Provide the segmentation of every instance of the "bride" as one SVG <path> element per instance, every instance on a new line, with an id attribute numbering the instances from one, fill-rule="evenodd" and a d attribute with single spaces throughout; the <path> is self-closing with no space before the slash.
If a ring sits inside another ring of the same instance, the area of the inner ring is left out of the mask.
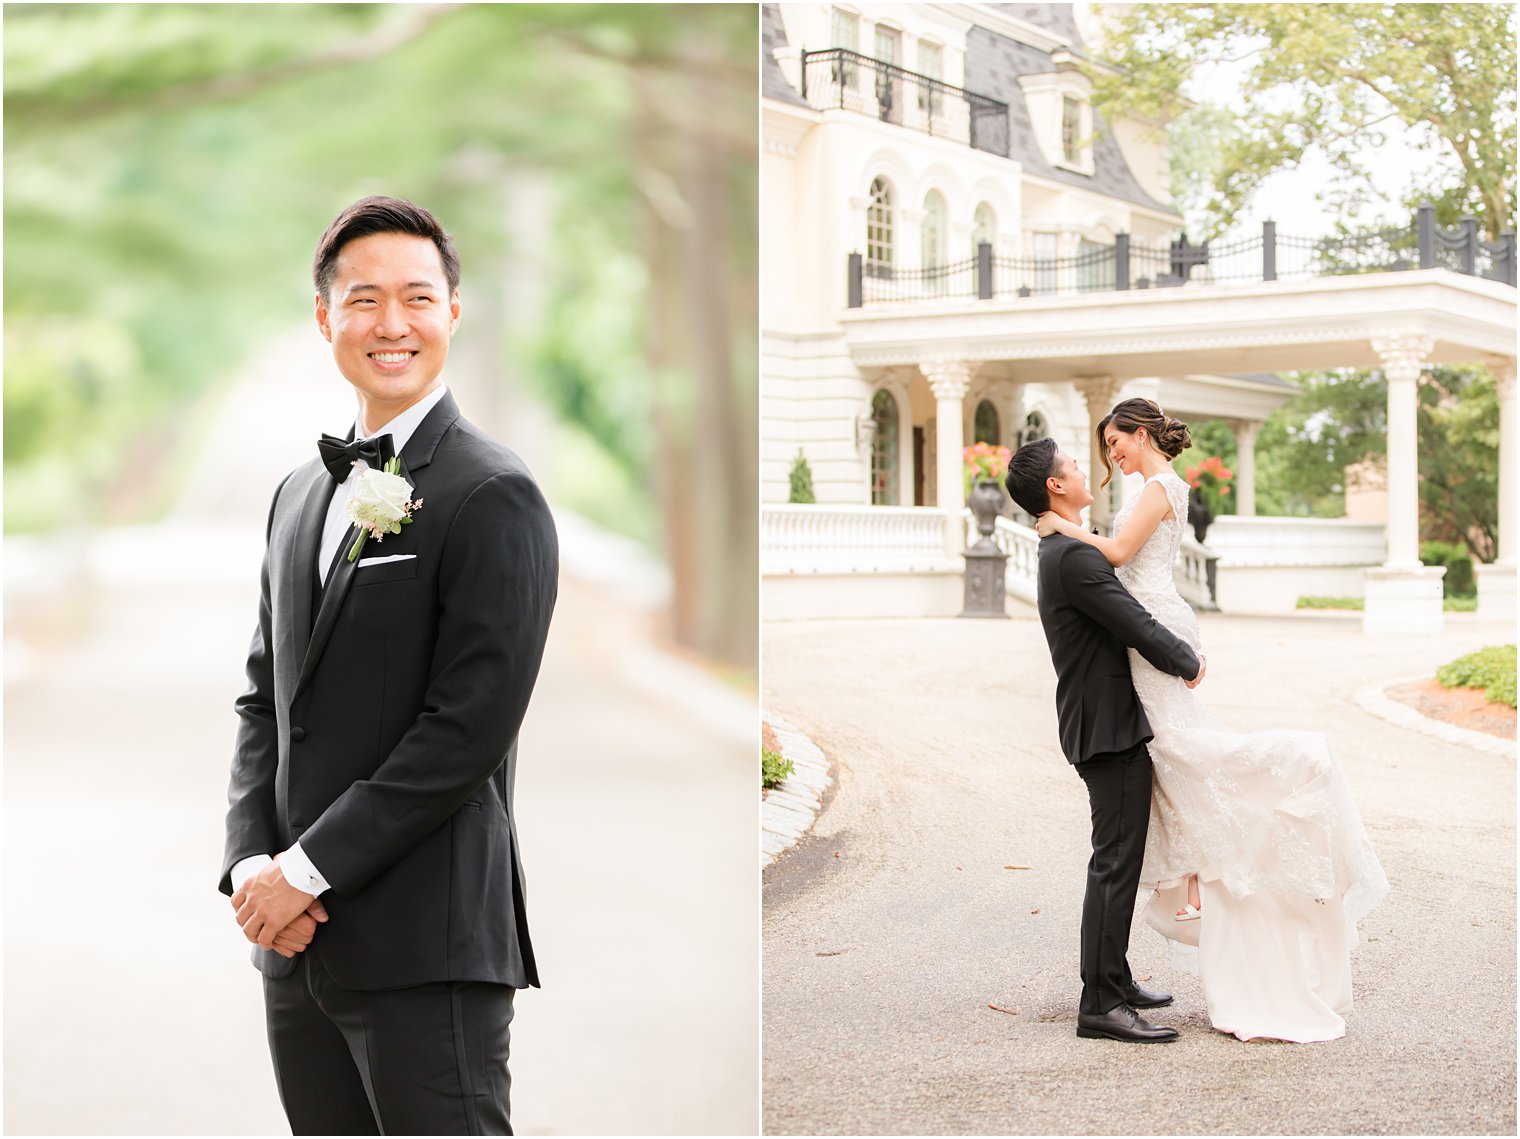
<path id="1" fill-rule="evenodd" d="M 1199 974 L 1212 1025 L 1243 1040 L 1266 1037 L 1298 1043 L 1341 1038 L 1352 1001 L 1349 954 L 1357 942 L 1356 923 L 1386 896 L 1389 887 L 1341 772 L 1321 733 L 1280 730 L 1234 733 L 1214 719 L 1181 680 L 1160 672 L 1130 649 L 1132 680 L 1154 735 L 1149 745 L 1154 773 L 1151 818 L 1140 884 L 1153 890 L 1145 920 L 1172 942 L 1179 966 Z M 1173 585 L 1173 566 L 1187 520 L 1188 485 L 1172 471 L 1169 461 L 1192 443 L 1188 428 L 1147 399 L 1128 399 L 1116 405 L 1097 427 L 1107 486 L 1115 463 L 1123 474 L 1142 473 L 1145 487 L 1116 515 L 1113 538 L 1092 534 L 1050 512 L 1038 516 L 1040 536 L 1059 532 L 1094 546 L 1114 565 L 1121 583 L 1161 623 L 1199 650 L 1199 621 Z"/>

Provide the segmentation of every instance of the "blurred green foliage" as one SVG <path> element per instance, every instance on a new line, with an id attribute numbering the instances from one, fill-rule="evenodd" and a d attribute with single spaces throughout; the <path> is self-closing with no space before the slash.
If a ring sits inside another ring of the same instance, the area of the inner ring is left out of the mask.
<path id="1" fill-rule="evenodd" d="M 1437 679 L 1444 687 L 1463 687 L 1482 688 L 1487 700 L 1515 707 L 1517 703 L 1516 685 L 1517 659 L 1516 645 L 1501 645 L 1487 647 L 1466 655 L 1441 667 L 1437 672 Z"/>
<path id="2" fill-rule="evenodd" d="M 1094 102 L 1112 119 L 1127 115 L 1170 122 L 1174 194 L 1191 221 L 1208 238 L 1225 232 L 1268 175 L 1298 166 L 1313 152 L 1325 157 L 1336 181 L 1322 196 L 1348 219 L 1387 193 L 1368 166 L 1366 154 L 1386 141 L 1386 122 L 1398 121 L 1429 158 L 1404 200 L 1409 209 L 1430 200 L 1444 225 L 1475 214 L 1490 240 L 1513 226 L 1515 190 L 1516 39 L 1514 5 L 1477 3 L 1272 3 L 1167 3 L 1112 4 L 1110 24 L 1097 53 L 1113 66 L 1095 75 Z M 1181 92 L 1191 75 L 1219 61 L 1242 67 L 1239 113 L 1208 103 L 1190 103 Z"/>
<path id="3" fill-rule="evenodd" d="M 640 132 L 682 131 L 700 113 L 719 142 L 730 197 L 731 245 L 710 251 L 753 273 L 757 22 L 753 7 L 714 5 L 55 5 L 6 6 L 4 17 L 5 357 L 4 426 L 7 530 L 115 520 L 99 491 L 124 463 L 146 479 L 176 477 L 151 462 L 265 335 L 310 317 L 309 261 L 318 235 L 341 206 L 368 192 L 392 193 L 426 203 L 453 232 L 475 297 L 490 266 L 510 255 L 500 182 L 515 168 L 547 172 L 555 190 L 547 311 L 539 339 L 500 348 L 528 364 L 539 394 L 565 421 L 569 505 L 658 545 L 660 504 L 647 493 L 657 457 L 647 339 L 645 198 L 658 163 L 639 150 Z M 696 70 L 728 94 L 702 108 L 680 107 L 669 93 Z M 738 404 L 753 433 L 753 399 Z"/>
<path id="4" fill-rule="evenodd" d="M 1339 517 L 1345 514 L 1345 468 L 1367 459 L 1382 460 L 1386 455 L 1387 384 L 1380 371 L 1339 370 L 1285 374 L 1297 394 L 1267 418 L 1256 440 L 1258 515 Z M 1489 562 L 1497 555 L 1498 403 L 1493 381 L 1486 369 L 1477 365 L 1438 365 L 1427 370 L 1418 384 L 1418 424 L 1420 527 L 1422 539 L 1461 546 L 1475 561 Z M 1232 429 L 1223 421 L 1190 422 L 1194 445 L 1173 463 L 1178 472 L 1213 453 L 1238 474 L 1238 449 Z"/>

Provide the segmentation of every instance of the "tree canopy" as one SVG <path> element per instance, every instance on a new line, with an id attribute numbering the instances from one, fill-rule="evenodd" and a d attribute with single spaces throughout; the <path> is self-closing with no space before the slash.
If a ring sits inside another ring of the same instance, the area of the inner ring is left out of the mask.
<path id="1" fill-rule="evenodd" d="M 548 186 L 541 279 L 548 306 L 528 343 L 495 343 L 560 417 L 583 477 L 560 501 L 660 548 L 676 576 L 678 601 L 706 615 L 679 623 L 678 639 L 730 660 L 752 660 L 742 613 L 754 611 L 753 520 L 729 520 L 733 502 L 756 501 L 754 349 L 758 32 L 752 9 L 725 5 L 391 5 L 9 5 L 4 12 L 6 526 L 101 521 L 92 510 L 110 471 L 135 460 L 132 440 L 174 434 L 193 402 L 214 393 L 263 335 L 310 317 L 308 268 L 317 236 L 341 207 L 368 192 L 400 194 L 428 205 L 456 236 L 472 293 L 471 335 L 494 326 L 488 307 L 502 302 L 499 267 L 513 256 L 510 187 L 530 175 Z M 694 554 L 669 486 L 694 485 L 698 511 L 722 516 L 707 541 L 733 564 Z M 725 452 L 714 459 L 697 438 L 705 433 Z"/>
<path id="2" fill-rule="evenodd" d="M 1339 205 L 1350 214 L 1377 192 L 1362 156 L 1382 141 L 1391 122 L 1413 129 L 1432 160 L 1404 203 L 1434 202 L 1445 225 L 1471 213 L 1491 239 L 1513 227 L 1515 190 L 1515 7 L 1510 4 L 1319 3 L 1227 4 L 1141 3 L 1114 8 L 1099 53 L 1120 70 L 1097 77 L 1094 99 L 1107 113 L 1170 122 L 1179 163 L 1174 187 L 1183 206 L 1202 212 L 1214 234 L 1226 228 L 1266 175 L 1298 165 L 1311 150 L 1323 153 L 1339 176 Z M 1190 105 L 1180 91 L 1203 64 L 1250 62 L 1240 94 L 1245 106 L 1239 113 L 1208 104 Z"/>

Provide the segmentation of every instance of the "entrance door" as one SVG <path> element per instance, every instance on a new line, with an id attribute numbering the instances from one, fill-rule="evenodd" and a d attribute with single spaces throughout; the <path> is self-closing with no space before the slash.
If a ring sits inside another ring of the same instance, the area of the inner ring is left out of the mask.
<path id="1" fill-rule="evenodd" d="M 915 426 L 913 430 L 913 505 L 918 506 L 926 506 L 924 475 L 925 466 L 924 461 L 925 444 L 923 427 Z"/>

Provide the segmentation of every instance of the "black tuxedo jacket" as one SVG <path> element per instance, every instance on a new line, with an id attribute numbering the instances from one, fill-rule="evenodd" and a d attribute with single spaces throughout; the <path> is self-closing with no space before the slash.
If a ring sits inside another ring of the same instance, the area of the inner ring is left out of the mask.
<path id="1" fill-rule="evenodd" d="M 1187 679 L 1195 677 L 1201 664 L 1191 648 L 1162 625 L 1120 584 L 1111 565 L 1095 547 L 1059 533 L 1040 540 L 1038 551 L 1038 609 L 1057 675 L 1057 708 L 1062 749 L 1070 763 L 1077 764 L 1099 755 L 1123 752 L 1152 739 L 1152 732 L 1133 687 L 1126 649 L 1132 647 L 1160 671 Z"/>
<path id="2" fill-rule="evenodd" d="M 538 673 L 557 588 L 558 539 L 548 507 L 522 460 L 463 419 L 447 393 L 422 420 L 400 454 L 401 471 L 423 503 L 400 533 L 365 542 L 360 558 L 414 553 L 415 558 L 362 567 L 342 556 L 321 590 L 314 566 L 326 511 L 337 484 L 317 457 L 289 474 L 275 494 L 268 522 L 259 618 L 247 661 L 248 688 L 235 704 L 240 720 L 232 766 L 221 891 L 231 894 L 230 870 L 243 857 L 286 850 L 296 839 L 332 887 L 321 898 L 330 915 L 308 948 L 346 989 L 379 990 L 439 981 L 490 981 L 519 988 L 539 984 L 526 918 L 512 804 L 517 735 Z M 268 976 L 289 976 L 298 962 L 254 946 L 254 963 Z"/>

